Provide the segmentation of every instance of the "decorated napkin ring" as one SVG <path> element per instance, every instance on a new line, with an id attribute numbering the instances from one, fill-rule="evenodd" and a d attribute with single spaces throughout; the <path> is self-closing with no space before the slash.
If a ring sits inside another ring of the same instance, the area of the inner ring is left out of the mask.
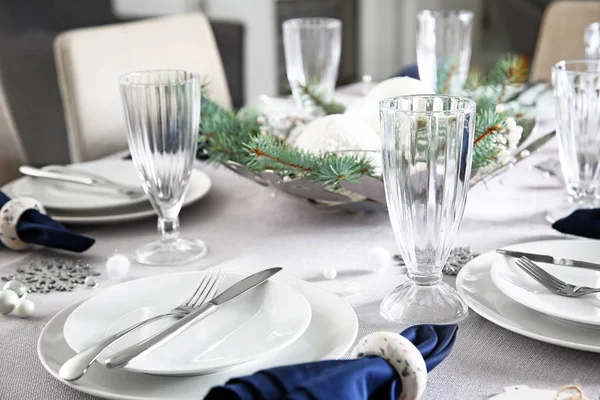
<path id="1" fill-rule="evenodd" d="M 17 225 L 19 220 L 23 213 L 30 209 L 34 209 L 43 214 L 47 213 L 40 202 L 32 198 L 26 197 L 20 197 L 7 201 L 0 209 L 0 241 L 8 248 L 14 250 L 22 250 L 27 248 L 31 245 L 20 239 L 17 233 Z"/>
<path id="2" fill-rule="evenodd" d="M 399 400 L 416 400 L 422 395 L 425 389 L 427 377 L 427 369 L 424 359 L 419 351 L 412 342 L 397 333 L 387 332 L 375 332 L 365 337 L 359 342 L 354 351 L 354 357 L 359 358 L 370 355 L 381 357 L 389 362 L 396 370 L 402 381 L 402 393 Z"/>

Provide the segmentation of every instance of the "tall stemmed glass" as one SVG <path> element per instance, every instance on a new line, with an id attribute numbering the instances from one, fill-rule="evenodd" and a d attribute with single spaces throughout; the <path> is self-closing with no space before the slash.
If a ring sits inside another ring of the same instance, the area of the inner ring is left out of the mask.
<path id="1" fill-rule="evenodd" d="M 596 22 L 591 24 L 586 27 L 584 37 L 586 52 L 586 57 L 589 59 L 593 59 L 600 60 L 600 22 Z"/>
<path id="2" fill-rule="evenodd" d="M 438 93 L 443 92 L 453 94 L 459 93 L 467 79 L 470 63 L 472 47 L 472 32 L 474 13 L 466 10 L 442 11 L 422 10 L 417 15 L 417 33 L 416 37 L 417 63 L 420 79 Z M 446 82 L 438 82 L 438 72 L 443 69 L 448 87 L 439 87 Z"/>
<path id="3" fill-rule="evenodd" d="M 446 262 L 462 218 L 468 191 L 471 168 L 476 105 L 474 101 L 464 97 L 415 95 L 385 99 L 380 104 L 384 180 L 388 211 L 400 252 L 407 265 L 407 279 L 382 301 L 380 311 L 385 318 L 407 325 L 435 323 L 440 324 L 453 323 L 465 318 L 469 309 L 455 290 L 442 281 L 442 269 Z"/>
<path id="4" fill-rule="evenodd" d="M 299 18 L 285 21 L 282 25 L 287 77 L 295 100 L 299 108 L 303 109 L 309 116 L 319 116 L 319 110 L 313 97 L 307 94 L 306 88 L 308 84 L 311 90 L 324 101 L 328 102 L 332 100 L 338 74 L 341 52 L 341 42 L 342 24 L 340 20 L 331 18 Z"/>
<path id="5" fill-rule="evenodd" d="M 197 140 L 200 122 L 201 98 L 201 83 L 199 74 L 177 70 L 158 70 L 128 73 L 120 78 L 120 85 L 128 131 L 128 142 L 131 155 L 144 189 L 158 215 L 158 229 L 161 236 L 160 240 L 144 245 L 137 249 L 136 260 L 141 263 L 152 265 L 172 265 L 188 263 L 205 255 L 208 247 L 201 241 L 179 238 L 179 222 L 178 215 L 182 206 L 183 199 L 188 187 L 197 148 Z"/>
<path id="6" fill-rule="evenodd" d="M 579 208 L 595 208 L 600 206 L 600 60 L 571 60 L 558 62 L 553 66 L 552 77 L 556 107 L 557 131 L 561 166 L 569 197 L 568 201 L 548 213 L 546 217 L 548 221 L 553 222 L 568 215 Z"/>

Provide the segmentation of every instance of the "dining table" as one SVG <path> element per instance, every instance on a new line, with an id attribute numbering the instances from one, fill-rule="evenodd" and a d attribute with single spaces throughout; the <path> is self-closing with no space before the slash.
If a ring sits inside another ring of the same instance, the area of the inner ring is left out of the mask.
<path id="1" fill-rule="evenodd" d="M 97 239 L 97 243 L 80 257 L 101 273 L 95 289 L 82 285 L 70 292 L 34 293 L 29 295 L 36 305 L 35 316 L 26 320 L 11 316 L 0 317 L 0 399 L 81 400 L 94 398 L 63 385 L 46 372 L 38 359 L 36 345 L 41 330 L 54 315 L 67 306 L 91 297 L 104 288 L 141 277 L 202 269 L 217 265 L 232 271 L 250 272 L 274 266 L 283 266 L 283 272 L 342 295 L 356 312 L 359 324 L 357 340 L 372 332 L 381 331 L 401 332 L 405 327 L 386 320 L 378 313 L 382 298 L 405 279 L 405 270 L 392 260 L 397 248 L 387 212 L 353 212 L 316 206 L 257 184 L 224 168 L 198 160 L 195 166 L 207 174 L 213 182 L 210 192 L 198 202 L 183 209 L 180 215 L 182 237 L 201 238 L 210 247 L 206 258 L 187 266 L 173 267 L 145 266 L 133 263 L 126 276 L 111 279 L 106 272 L 106 260 L 116 252 L 131 256 L 137 246 L 156 238 L 156 222 L 154 218 L 95 226 L 73 226 L 72 229 Z M 460 323 L 455 347 L 450 356 L 429 375 L 424 399 L 486 399 L 516 385 L 556 390 L 566 385 L 577 384 L 589 399 L 600 397 L 600 354 L 575 350 L 537 341 L 507 330 L 470 311 L 468 317 Z M 468 247 L 477 254 L 518 243 L 555 239 L 579 239 L 556 232 L 545 218 L 546 211 L 564 202 L 567 195 L 561 176 L 541 172 L 535 167 L 538 163 L 558 158 L 556 139 L 537 152 L 495 178 L 477 185 L 470 190 L 464 217 L 453 246 Z M 16 252 L 2 248 L 0 252 L 0 275 L 7 275 L 36 257 L 62 257 L 46 251 Z M 553 123 L 547 121 L 536 127 L 540 133 L 553 130 Z M 324 279 L 324 272 L 327 268 L 337 270 L 335 279 Z M 443 279 L 454 286 L 456 278 L 448 275 Z M 590 335 L 598 335 L 598 331 L 590 330 Z"/>

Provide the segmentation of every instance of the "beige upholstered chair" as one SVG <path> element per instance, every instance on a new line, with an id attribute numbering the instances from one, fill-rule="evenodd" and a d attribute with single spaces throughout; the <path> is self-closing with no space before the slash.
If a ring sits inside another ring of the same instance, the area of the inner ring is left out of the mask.
<path id="1" fill-rule="evenodd" d="M 23 148 L 14 123 L 9 105 L 8 105 L 1 79 L 0 81 L 0 185 L 3 185 L 19 176 L 18 167 L 26 163 L 26 159 Z"/>
<path id="2" fill-rule="evenodd" d="M 221 60 L 209 22 L 203 14 L 193 13 L 148 20 L 98 27 L 78 29 L 61 33 L 55 40 L 55 54 L 60 88 L 65 112 L 71 161 L 78 162 L 96 159 L 126 148 L 126 128 L 119 88 L 119 77 L 125 73 L 140 70 L 167 69 L 180 69 L 201 73 L 209 83 L 208 89 L 212 98 L 224 106 L 231 107 L 231 101 Z"/>
<path id="3" fill-rule="evenodd" d="M 551 82 L 551 69 L 553 64 L 563 59 L 585 59 L 584 33 L 585 27 L 591 23 L 600 20 L 600 1 L 555 1 L 546 8 L 542 22 L 534 55 L 532 61 L 530 79 L 532 81 L 543 79 Z"/>

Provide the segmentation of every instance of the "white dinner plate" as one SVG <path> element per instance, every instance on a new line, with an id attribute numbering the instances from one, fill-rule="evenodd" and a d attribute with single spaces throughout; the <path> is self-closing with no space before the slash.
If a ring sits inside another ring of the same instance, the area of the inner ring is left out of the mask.
<path id="1" fill-rule="evenodd" d="M 222 306 L 219 310 L 151 352 L 131 361 L 123 369 L 135 372 L 162 375 L 187 375 L 212 373 L 259 358 L 280 350 L 294 341 L 307 330 L 311 317 L 310 305 L 303 296 L 289 286 L 275 280 L 270 280 L 264 284 Z M 65 324 L 63 333 L 66 341 L 75 351 L 81 351 L 104 338 L 146 319 L 168 312 L 180 304 L 194 289 L 206 272 L 202 271 L 162 275 L 132 281 L 108 288 L 85 302 L 70 315 Z M 151 324 L 128 335 L 106 350 L 98 359 L 102 363 L 112 354 L 137 343 L 171 325 L 175 319 L 166 319 Z M 239 273 L 227 273 L 220 287 L 220 292 L 247 276 Z"/>
<path id="2" fill-rule="evenodd" d="M 129 221 L 154 216 L 157 214 L 148 202 L 145 202 L 125 207 L 118 207 L 107 209 L 90 211 L 62 210 L 47 210 L 49 215 L 59 222 L 70 224 L 87 224 L 112 223 Z M 188 190 L 184 198 L 183 207 L 187 206 L 199 200 L 207 194 L 211 186 L 211 180 L 205 173 L 195 168 L 192 171 Z"/>
<path id="3" fill-rule="evenodd" d="M 492 265 L 491 274 L 492 280 L 499 290 L 512 299 L 534 310 L 559 318 L 583 324 L 600 325 L 600 294 L 590 295 L 577 298 L 569 298 L 553 294 L 519 268 L 515 263 L 515 259 L 510 257 L 503 257 Z M 594 241 L 572 241 L 547 241 L 521 244 L 508 247 L 508 249 L 532 253 L 548 255 L 560 258 L 576 259 L 600 264 L 600 242 Z M 543 263 L 536 263 L 545 270 L 560 279 L 576 285 L 600 287 L 600 271 L 560 266 Z"/>
<path id="4" fill-rule="evenodd" d="M 82 211 L 102 210 L 109 208 L 129 206 L 140 203 L 148 203 L 146 194 L 135 197 L 131 197 L 120 194 L 114 190 L 85 185 L 24 176 L 8 184 L 2 189 L 11 197 L 27 196 L 37 199 L 46 208 L 51 210 Z M 86 172 L 115 182 L 142 190 L 141 184 L 136 169 L 131 161 L 115 159 L 103 159 L 84 163 L 78 163 L 64 166 L 62 169 L 78 176 L 80 171 L 84 177 Z M 58 166 L 48 166 L 41 169 L 53 171 Z"/>
<path id="5" fill-rule="evenodd" d="M 499 326 L 516 333 L 544 342 L 564 347 L 593 352 L 600 353 L 600 334 L 597 330 L 564 322 L 524 306 L 503 294 L 493 283 L 490 274 L 491 266 L 503 257 L 493 251 L 475 258 L 463 267 L 456 280 L 456 286 L 459 293 L 471 309 L 484 318 Z M 548 244 L 560 245 L 569 241 L 547 241 Z"/>
<path id="6" fill-rule="evenodd" d="M 356 314 L 347 302 L 333 293 L 320 289 L 317 285 L 289 277 L 278 277 L 281 281 L 290 285 L 307 299 L 312 309 L 312 317 L 309 327 L 302 336 L 288 347 L 264 359 L 260 359 L 228 370 L 207 375 L 184 377 L 167 377 L 133 373 L 117 369 L 108 370 L 95 363 L 82 378 L 74 382 L 64 382 L 58 376 L 58 371 L 63 363 L 75 354 L 64 340 L 63 331 L 64 323 L 78 304 L 67 307 L 50 320 L 40 334 L 37 349 L 40 360 L 45 369 L 58 380 L 78 391 L 108 399 L 129 400 L 190 400 L 203 398 L 211 387 L 223 384 L 232 377 L 247 375 L 262 369 L 289 364 L 340 358 L 349 350 L 355 341 L 358 329 Z"/>

